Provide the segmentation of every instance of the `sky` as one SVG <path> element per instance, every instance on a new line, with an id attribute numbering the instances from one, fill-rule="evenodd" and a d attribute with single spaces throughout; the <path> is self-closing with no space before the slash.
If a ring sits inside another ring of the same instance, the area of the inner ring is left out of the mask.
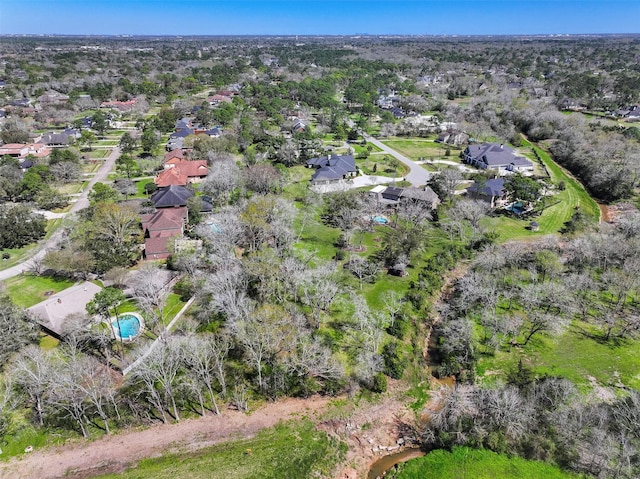
<path id="1" fill-rule="evenodd" d="M 464 35 L 562 34 L 615 33 L 640 33 L 640 0 L 362 0 L 107 0 L 0 0 L 0 34 L 56 34 L 109 35 L 115 34 L 160 35 L 343 35 L 365 34 Z"/>

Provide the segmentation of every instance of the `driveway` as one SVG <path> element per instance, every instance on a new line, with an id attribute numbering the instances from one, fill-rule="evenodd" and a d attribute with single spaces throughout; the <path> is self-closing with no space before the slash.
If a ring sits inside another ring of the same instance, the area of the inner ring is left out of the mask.
<path id="1" fill-rule="evenodd" d="M 333 183 L 313 186 L 311 188 L 318 193 L 328 193 L 348 190 L 363 187 L 391 183 L 395 181 L 402 181 L 404 178 L 395 178 L 380 176 L 361 175 L 353 179 L 337 183 Z"/>
<path id="2" fill-rule="evenodd" d="M 116 160 L 120 155 L 120 149 L 117 147 L 112 150 L 110 155 L 105 159 L 103 164 L 90 181 L 84 190 L 73 204 L 65 216 L 75 213 L 89 206 L 88 195 L 95 183 L 100 182 L 104 182 L 113 168 Z M 35 254 L 30 258 L 10 268 L 0 271 L 0 281 L 19 275 L 24 271 L 30 269 L 32 261 L 42 260 L 48 251 L 55 249 L 62 238 L 63 232 L 63 228 L 58 228 L 39 248 L 35 250 Z"/>
<path id="3" fill-rule="evenodd" d="M 410 168 L 410 172 L 404 179 L 416 187 L 425 186 L 428 182 L 432 174 L 417 163 L 389 147 L 380 141 L 368 135 L 364 135 L 365 140 L 371 143 L 381 149 L 385 153 L 392 156 Z"/>

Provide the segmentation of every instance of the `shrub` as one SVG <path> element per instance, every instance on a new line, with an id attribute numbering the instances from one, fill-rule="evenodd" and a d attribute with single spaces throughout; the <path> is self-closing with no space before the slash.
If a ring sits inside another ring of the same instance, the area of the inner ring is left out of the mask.
<path id="1" fill-rule="evenodd" d="M 393 324 L 387 328 L 387 332 L 391 335 L 401 340 L 406 336 L 409 331 L 410 327 L 410 322 L 405 316 L 400 316 L 396 318 Z"/>
<path id="2" fill-rule="evenodd" d="M 371 387 L 371 391 L 377 393 L 381 393 L 386 392 L 387 388 L 387 377 L 382 373 L 380 372 L 375 374 Z"/>
<path id="3" fill-rule="evenodd" d="M 173 289 L 175 293 L 180 296 L 181 301 L 186 302 L 195 294 L 196 290 L 195 286 L 192 281 L 186 278 L 182 278 L 175 284 Z"/>
<path id="4" fill-rule="evenodd" d="M 401 379 L 408 364 L 407 358 L 402 353 L 396 340 L 388 343 L 384 346 L 382 354 L 384 362 L 384 373 L 394 379 Z"/>

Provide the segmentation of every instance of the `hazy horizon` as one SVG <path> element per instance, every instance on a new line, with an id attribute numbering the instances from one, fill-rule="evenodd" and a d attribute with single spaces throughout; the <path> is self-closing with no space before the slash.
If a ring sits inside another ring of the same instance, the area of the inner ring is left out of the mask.
<path id="1" fill-rule="evenodd" d="M 380 0 L 328 0 L 323 2 L 315 0 L 228 0 L 225 4 L 203 0 L 95 0 L 91 2 L 76 0 L 0 0 L 0 35 L 115 35 L 210 36 L 381 35 L 450 35 L 477 36 L 613 34 L 639 34 L 640 0 L 614 0 L 609 2 L 589 0 L 443 0 L 439 1 L 401 0 L 395 2 Z"/>

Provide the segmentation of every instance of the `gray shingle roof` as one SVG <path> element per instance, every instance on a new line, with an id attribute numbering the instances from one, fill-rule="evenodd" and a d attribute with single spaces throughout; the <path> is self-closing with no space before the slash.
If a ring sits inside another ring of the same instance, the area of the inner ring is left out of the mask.
<path id="1" fill-rule="evenodd" d="M 348 174 L 357 172 L 355 164 L 355 158 L 351 155 L 329 155 L 329 156 L 310 159 L 307 163 L 307 166 L 318 168 L 311 178 L 311 182 L 337 180 L 346 177 Z"/>
<path id="2" fill-rule="evenodd" d="M 475 183 L 468 188 L 468 191 L 487 196 L 502 196 L 504 192 L 504 178 L 496 178 L 494 179 L 487 180 L 483 187 L 480 183 Z"/>
<path id="3" fill-rule="evenodd" d="M 408 198 L 412 199 L 432 203 L 440 200 L 437 195 L 430 187 L 425 187 L 424 189 L 416 188 L 405 188 L 401 195 L 404 198 Z"/>
<path id="4" fill-rule="evenodd" d="M 168 187 L 162 188 L 152 195 L 151 200 L 154 204 L 156 208 L 172 207 L 179 206 L 184 206 L 187 204 L 187 200 L 194 195 L 193 191 L 185 187 L 172 185 Z"/>
<path id="5" fill-rule="evenodd" d="M 494 143 L 486 143 L 488 144 L 470 145 L 464 153 L 469 157 L 471 161 L 486 163 L 487 166 L 492 167 L 507 166 L 512 164 L 515 166 L 531 166 L 532 162 L 525 158 L 516 156 L 511 148 L 506 146 Z"/>

